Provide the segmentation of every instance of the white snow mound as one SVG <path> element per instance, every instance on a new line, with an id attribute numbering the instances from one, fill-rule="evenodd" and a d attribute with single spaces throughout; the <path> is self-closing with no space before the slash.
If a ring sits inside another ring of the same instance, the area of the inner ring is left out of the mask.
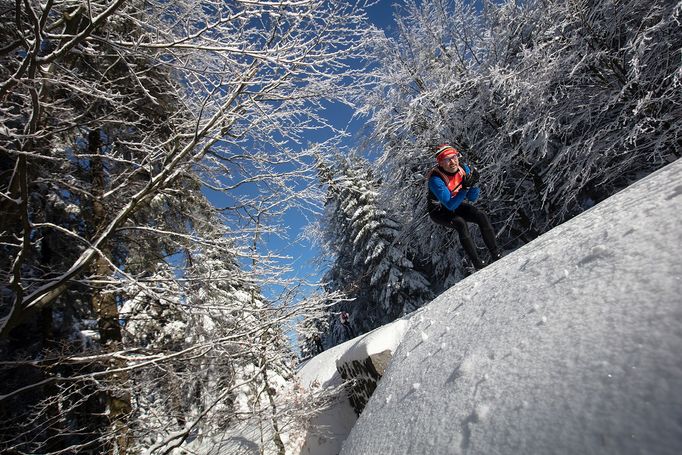
<path id="1" fill-rule="evenodd" d="M 341 345 L 345 348 L 336 361 L 337 368 L 340 364 L 349 363 L 356 360 L 361 361 L 372 355 L 380 353 L 387 350 L 395 352 L 401 341 L 409 326 L 408 320 L 400 319 L 376 329 L 364 335 L 360 336 Z"/>
<path id="2" fill-rule="evenodd" d="M 357 417 L 351 405 L 345 389 L 341 387 L 343 381 L 337 369 L 337 365 L 365 360 L 368 356 L 389 350 L 394 354 L 409 326 L 408 320 L 402 319 L 388 324 L 329 349 L 314 357 L 301 366 L 296 375 L 301 385 L 308 389 L 317 389 L 336 391 L 338 395 L 330 407 L 319 412 L 312 418 L 303 437 L 292 442 L 290 449 L 287 453 L 311 455 L 332 455 L 340 453 L 341 445 L 357 421 Z"/>

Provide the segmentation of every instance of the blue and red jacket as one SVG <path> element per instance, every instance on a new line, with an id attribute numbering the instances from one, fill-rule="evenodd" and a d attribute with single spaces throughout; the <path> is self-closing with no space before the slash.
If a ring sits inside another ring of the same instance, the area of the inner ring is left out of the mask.
<path id="1" fill-rule="evenodd" d="M 447 172 L 438 166 L 432 169 L 428 176 L 428 192 L 427 196 L 429 213 L 444 207 L 450 211 L 456 210 L 465 199 L 475 203 L 480 194 L 480 189 L 476 187 L 465 189 L 461 187 L 462 181 L 465 174 L 468 175 L 471 171 L 468 165 L 463 164 L 458 172 L 452 174 Z"/>

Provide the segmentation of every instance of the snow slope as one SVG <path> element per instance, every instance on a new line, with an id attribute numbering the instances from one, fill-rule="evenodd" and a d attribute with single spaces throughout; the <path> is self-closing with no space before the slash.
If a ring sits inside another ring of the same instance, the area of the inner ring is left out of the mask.
<path id="1" fill-rule="evenodd" d="M 371 400 L 343 446 L 342 454 L 682 454 L 682 160 L 678 160 L 461 282 L 410 317 L 410 327 Z"/>

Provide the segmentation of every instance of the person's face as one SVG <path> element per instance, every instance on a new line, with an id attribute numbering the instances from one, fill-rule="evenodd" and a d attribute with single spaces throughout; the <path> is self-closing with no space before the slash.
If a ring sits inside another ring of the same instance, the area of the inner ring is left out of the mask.
<path id="1" fill-rule="evenodd" d="M 439 161 L 441 167 L 447 171 L 453 173 L 457 171 L 459 167 L 459 157 L 457 154 Z"/>

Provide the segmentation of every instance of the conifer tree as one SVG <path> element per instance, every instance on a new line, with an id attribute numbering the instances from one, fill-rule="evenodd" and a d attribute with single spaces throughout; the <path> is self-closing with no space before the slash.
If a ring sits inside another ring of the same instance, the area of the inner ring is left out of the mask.
<path id="1" fill-rule="evenodd" d="M 149 277 L 153 287 L 132 287 L 121 311 L 124 322 L 126 347 L 142 349 L 148 354 L 157 355 L 160 368 L 138 368 L 133 376 L 133 401 L 138 404 L 131 422 L 135 441 L 139 446 L 165 450 L 193 440 L 200 433 L 205 440 L 204 449 L 212 444 L 225 446 L 230 432 L 244 425 L 256 428 L 264 425 L 263 450 L 281 452 L 280 419 L 275 396 L 292 375 L 291 351 L 281 329 L 280 312 L 262 298 L 252 278 L 242 271 L 234 256 L 234 247 L 226 240 L 216 236 L 213 242 L 187 252 L 190 263 L 182 280 L 177 280 L 170 269 L 161 263 L 158 268 L 157 277 Z"/>
<path id="2" fill-rule="evenodd" d="M 415 254 L 400 243 L 400 225 L 380 208 L 378 193 L 379 184 L 366 160 L 356 157 L 347 160 L 341 160 L 333 166 L 328 185 L 328 194 L 324 218 L 325 232 L 325 250 L 333 255 L 333 263 L 325 278 L 327 291 L 340 291 L 353 301 L 339 304 L 332 308 L 330 332 L 335 344 L 349 336 L 346 329 L 339 323 L 338 312 L 345 311 L 349 313 L 351 326 L 355 335 L 371 330 L 417 308 L 431 298 L 430 282 L 412 260 Z"/>

